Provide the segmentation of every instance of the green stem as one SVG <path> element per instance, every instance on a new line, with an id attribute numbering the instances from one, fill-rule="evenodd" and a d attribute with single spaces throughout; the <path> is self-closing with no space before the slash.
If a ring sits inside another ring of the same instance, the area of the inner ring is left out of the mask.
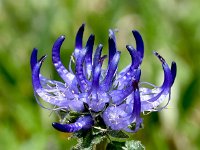
<path id="1" fill-rule="evenodd" d="M 93 150 L 106 150 L 107 142 L 108 142 L 106 137 L 105 139 L 104 137 L 103 141 L 102 141 L 96 145 L 94 145 Z"/>

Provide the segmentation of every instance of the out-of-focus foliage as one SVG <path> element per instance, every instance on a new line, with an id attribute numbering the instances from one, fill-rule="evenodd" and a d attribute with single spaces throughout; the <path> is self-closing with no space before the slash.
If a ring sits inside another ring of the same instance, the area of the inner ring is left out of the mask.
<path id="1" fill-rule="evenodd" d="M 172 89 L 171 101 L 169 107 L 161 112 L 143 116 L 144 120 L 144 128 L 132 136 L 134 140 L 140 140 L 147 150 L 166 150 L 171 149 L 176 150 L 181 150 L 185 149 L 196 150 L 200 147 L 200 63 L 200 14 L 200 0 L 125 0 L 121 1 L 117 0 L 41 0 L 0 0 L 0 122 L 0 149 L 10 150 L 15 149 L 26 150 L 51 150 L 68 149 L 72 144 L 76 144 L 74 140 L 68 140 L 69 134 L 60 133 L 52 128 L 51 123 L 59 118 L 56 115 L 39 107 L 34 98 L 31 83 L 31 77 L 29 63 L 29 58 L 33 47 L 38 47 L 40 56 L 46 54 L 51 55 L 51 48 L 56 38 L 62 34 L 66 35 L 66 40 L 63 45 L 62 50 L 62 59 L 66 66 L 69 61 L 70 55 L 73 50 L 75 34 L 78 28 L 83 22 L 86 23 L 86 32 L 84 40 L 93 32 L 96 36 L 95 45 L 101 42 L 104 46 L 104 51 L 107 51 L 108 28 L 114 28 L 118 29 L 117 38 L 118 49 L 122 51 L 119 69 L 128 64 L 130 60 L 125 47 L 125 44 L 135 44 L 130 30 L 134 29 L 139 30 L 144 39 L 145 45 L 145 57 L 142 67 L 142 80 L 154 82 L 154 83 L 160 85 L 163 78 L 162 70 L 160 62 L 153 56 L 152 51 L 157 50 L 169 63 L 173 60 L 177 62 L 178 72 L 175 84 Z M 42 71 L 44 75 L 50 78 L 58 79 L 55 70 L 52 66 L 50 56 L 44 64 Z"/>

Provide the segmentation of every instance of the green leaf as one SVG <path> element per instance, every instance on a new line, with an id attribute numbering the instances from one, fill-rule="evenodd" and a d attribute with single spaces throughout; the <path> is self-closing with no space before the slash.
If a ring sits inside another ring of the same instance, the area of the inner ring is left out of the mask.
<path id="1" fill-rule="evenodd" d="M 122 147 L 123 150 L 145 150 L 145 147 L 140 143 L 142 142 L 133 140 L 131 141 L 126 141 L 125 143 L 125 147 Z"/>
<path id="2" fill-rule="evenodd" d="M 105 139 L 106 137 L 105 135 L 97 134 L 99 135 L 94 135 L 92 132 L 92 130 L 88 131 L 82 131 L 75 134 L 73 135 L 76 136 L 78 138 L 78 142 L 77 145 L 76 145 L 71 149 L 74 150 L 92 150 L 93 146 L 99 144 L 102 140 L 103 142 L 104 137 Z"/>
<path id="3" fill-rule="evenodd" d="M 114 141 L 110 143 L 109 143 L 106 148 L 106 150 L 123 150 L 123 148 L 121 147 L 125 146 L 125 142 L 120 142 Z"/>
<path id="4" fill-rule="evenodd" d="M 93 145 L 91 146 L 98 145 L 107 137 L 102 135 L 98 135 L 93 138 L 95 139 L 93 139 L 91 144 Z M 104 143 L 103 142 L 103 144 L 104 144 Z"/>
<path id="5" fill-rule="evenodd" d="M 111 130 L 113 131 L 109 131 L 108 134 L 113 137 L 118 138 L 129 138 L 129 136 L 122 131 L 120 130 L 121 131 Z"/>

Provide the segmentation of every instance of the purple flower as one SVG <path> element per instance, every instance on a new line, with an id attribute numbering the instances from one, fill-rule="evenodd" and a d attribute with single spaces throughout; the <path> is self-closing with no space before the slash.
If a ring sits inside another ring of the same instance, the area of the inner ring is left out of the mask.
<path id="1" fill-rule="evenodd" d="M 131 57 L 131 63 L 124 69 L 118 73 L 118 65 L 120 57 L 120 51 L 117 50 L 115 34 L 113 30 L 109 30 L 108 49 L 108 68 L 103 70 L 102 65 L 107 56 L 105 55 L 101 56 L 103 45 L 99 44 L 93 54 L 94 39 L 94 35 L 91 35 L 88 39 L 86 46 L 83 46 L 82 41 L 84 29 L 84 23 L 79 29 L 76 36 L 75 48 L 70 61 L 68 70 L 65 68 L 60 58 L 60 52 L 61 46 L 66 37 L 60 36 L 55 42 L 52 49 L 52 61 L 56 70 L 64 82 L 57 81 L 46 78 L 40 74 L 40 68 L 46 56 L 44 56 L 38 60 L 37 55 L 37 49 L 33 50 L 31 57 L 32 83 L 36 98 L 39 96 L 41 98 L 45 101 L 55 106 L 57 110 L 64 110 L 68 113 L 72 111 L 79 113 L 79 117 L 73 122 L 63 124 L 59 123 L 53 123 L 52 125 L 57 129 L 63 132 L 77 132 L 75 131 L 90 129 L 94 124 L 98 126 L 97 117 L 102 118 L 105 125 L 112 130 L 124 130 L 128 132 L 135 132 L 140 128 L 142 121 L 140 114 L 141 112 L 150 111 L 157 111 L 166 107 L 170 99 L 170 91 L 176 76 L 176 63 L 173 61 L 170 68 L 165 60 L 156 52 L 154 52 L 155 56 L 160 60 L 164 73 L 164 80 L 162 86 L 156 86 L 147 82 L 141 82 L 140 79 L 141 71 L 140 66 L 142 62 L 144 54 L 144 46 L 142 38 L 138 31 L 132 31 L 134 37 L 136 41 L 136 49 L 128 44 L 126 47 Z M 168 101 L 166 105 L 160 108 L 160 104 L 168 97 Z M 70 68 L 73 62 L 75 65 L 75 69 Z M 136 125 L 133 130 L 131 126 Z"/>

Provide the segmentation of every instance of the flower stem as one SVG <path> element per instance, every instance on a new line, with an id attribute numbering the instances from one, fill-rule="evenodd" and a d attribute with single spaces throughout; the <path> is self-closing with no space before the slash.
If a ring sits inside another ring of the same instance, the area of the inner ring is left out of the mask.
<path id="1" fill-rule="evenodd" d="M 106 150 L 107 143 L 107 141 L 108 143 L 107 138 L 104 138 L 101 142 L 95 145 L 94 144 L 93 150 Z"/>

